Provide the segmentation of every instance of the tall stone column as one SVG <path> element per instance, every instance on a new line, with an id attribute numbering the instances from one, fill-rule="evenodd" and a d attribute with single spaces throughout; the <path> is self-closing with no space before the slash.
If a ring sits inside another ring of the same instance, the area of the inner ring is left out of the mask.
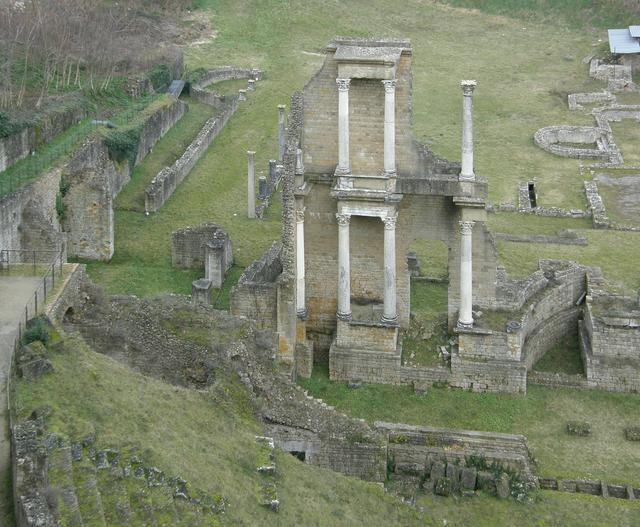
<path id="1" fill-rule="evenodd" d="M 461 171 L 459 179 L 465 181 L 475 181 L 474 165 L 473 142 L 473 93 L 477 83 L 475 80 L 463 80 L 461 83 L 463 94 L 463 120 L 462 143 L 462 162 Z"/>
<path id="2" fill-rule="evenodd" d="M 384 121 L 384 171 L 386 175 L 395 175 L 396 171 L 395 148 L 395 96 L 396 80 L 382 80 L 384 86 L 385 94 Z"/>
<path id="3" fill-rule="evenodd" d="M 286 133 L 285 128 L 285 105 L 278 105 L 278 161 L 281 165 L 283 163 L 285 148 Z"/>
<path id="4" fill-rule="evenodd" d="M 382 218 L 384 225 L 384 306 L 382 320 L 384 322 L 397 322 L 396 284 L 396 260 L 395 237 L 395 230 L 397 215 L 395 214 Z"/>
<path id="5" fill-rule="evenodd" d="M 302 149 L 298 148 L 297 147 L 296 154 L 296 159 L 295 174 L 298 175 L 303 175 L 304 173 L 303 153 Z"/>
<path id="6" fill-rule="evenodd" d="M 255 151 L 247 151 L 248 165 L 247 176 L 248 174 L 247 183 L 247 196 L 248 218 L 256 218 L 255 182 Z"/>
<path id="7" fill-rule="evenodd" d="M 337 213 L 336 216 L 338 224 L 338 258 L 339 270 L 338 293 L 338 309 L 337 316 L 342 320 L 351 320 L 350 293 L 350 248 L 349 233 L 350 215 Z"/>
<path id="8" fill-rule="evenodd" d="M 349 87 L 351 79 L 336 79 L 339 94 L 338 107 L 338 165 L 337 170 L 338 174 L 350 174 L 349 141 Z"/>
<path id="9" fill-rule="evenodd" d="M 472 285 L 472 275 L 473 271 L 472 264 L 472 233 L 474 221 L 459 221 L 461 238 L 460 255 L 460 301 L 458 327 L 463 328 L 471 328 L 473 324 L 472 306 L 473 302 Z"/>
<path id="10" fill-rule="evenodd" d="M 305 259 L 304 236 L 304 215 L 305 209 L 303 208 L 299 210 L 296 210 L 296 251 L 297 273 L 296 306 L 297 314 L 302 317 L 306 316 L 305 289 Z"/>

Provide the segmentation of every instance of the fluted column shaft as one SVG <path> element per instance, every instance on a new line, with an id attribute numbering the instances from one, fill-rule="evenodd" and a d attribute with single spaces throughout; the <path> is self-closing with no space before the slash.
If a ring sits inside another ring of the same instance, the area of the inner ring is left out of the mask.
<path id="1" fill-rule="evenodd" d="M 255 182 L 255 151 L 247 151 L 248 165 L 247 176 L 247 210 L 249 218 L 256 218 Z"/>
<path id="2" fill-rule="evenodd" d="M 462 163 L 460 176 L 460 180 L 472 181 L 475 180 L 474 165 L 473 138 L 473 93 L 477 82 L 473 80 L 465 80 L 460 83 L 463 91 L 463 119 L 462 142 Z"/>
<path id="3" fill-rule="evenodd" d="M 338 292 L 338 319 L 347 320 L 351 318 L 350 295 L 350 248 L 349 233 L 350 215 L 346 214 L 336 214 L 338 225 L 338 263 L 339 267 Z"/>
<path id="4" fill-rule="evenodd" d="M 296 303 L 296 308 L 298 315 L 302 316 L 306 315 L 305 290 L 305 256 L 304 233 L 304 216 L 305 208 L 296 211 L 296 254 L 297 276 Z"/>
<path id="5" fill-rule="evenodd" d="M 395 98 L 396 80 L 382 80 L 384 86 L 385 94 L 384 121 L 384 172 L 388 175 L 394 175 L 396 171 L 395 146 Z"/>
<path id="6" fill-rule="evenodd" d="M 396 239 L 395 230 L 397 215 L 383 217 L 384 227 L 384 304 L 382 321 L 387 322 L 397 322 L 396 282 L 396 254 L 395 243 Z"/>
<path id="7" fill-rule="evenodd" d="M 473 306 L 472 285 L 473 268 L 472 265 L 472 233 L 474 221 L 460 221 L 460 301 L 458 327 L 465 328 L 471 328 L 473 324 L 472 304 Z"/>
<path id="8" fill-rule="evenodd" d="M 285 113 L 286 105 L 278 105 L 278 161 L 281 165 L 283 163 L 285 148 L 286 133 L 285 126 Z"/>
<path id="9" fill-rule="evenodd" d="M 338 163 L 337 172 L 340 174 L 350 174 L 349 146 L 349 87 L 351 79 L 336 79 L 338 87 Z"/>

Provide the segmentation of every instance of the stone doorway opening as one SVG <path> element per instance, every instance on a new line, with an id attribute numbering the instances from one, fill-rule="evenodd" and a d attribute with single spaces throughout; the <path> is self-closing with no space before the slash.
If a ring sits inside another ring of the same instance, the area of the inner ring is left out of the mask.
<path id="1" fill-rule="evenodd" d="M 409 366 L 439 366 L 448 365 L 450 356 L 450 336 L 447 326 L 449 277 L 448 277 L 449 248 L 443 241 L 418 239 L 410 244 L 407 254 L 407 266 L 410 278 L 410 320 L 409 327 L 403 331 L 401 336 L 403 348 L 402 363 Z"/>

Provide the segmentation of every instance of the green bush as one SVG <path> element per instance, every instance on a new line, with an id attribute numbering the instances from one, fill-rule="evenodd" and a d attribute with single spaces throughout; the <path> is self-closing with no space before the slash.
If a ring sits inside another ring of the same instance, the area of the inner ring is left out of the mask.
<path id="1" fill-rule="evenodd" d="M 632 426 L 634 427 L 629 427 L 624 429 L 625 438 L 629 441 L 640 441 L 640 426 Z"/>
<path id="2" fill-rule="evenodd" d="M 127 161 L 133 166 L 138 152 L 141 131 L 141 127 L 139 126 L 123 130 L 121 129 L 116 129 L 109 132 L 105 138 L 104 142 L 108 149 L 110 155 L 113 160 L 121 163 Z"/>
<path id="3" fill-rule="evenodd" d="M 22 337 L 22 345 L 27 345 L 33 342 L 39 341 L 46 346 L 50 340 L 49 325 L 45 319 L 39 317 L 29 321 L 27 328 Z"/>
<path id="4" fill-rule="evenodd" d="M 157 64 L 152 67 L 148 74 L 148 77 L 154 89 L 158 92 L 165 91 L 169 86 L 172 80 L 172 75 L 169 66 L 164 64 Z"/>
<path id="5" fill-rule="evenodd" d="M 568 434 L 583 437 L 591 435 L 591 425 L 587 422 L 571 422 L 567 423 L 566 428 Z"/>
<path id="6" fill-rule="evenodd" d="M 20 131 L 23 127 L 21 123 L 17 122 L 12 119 L 5 112 L 0 112 L 0 138 L 6 137 L 16 133 Z"/>
<path id="7" fill-rule="evenodd" d="M 66 207 L 64 203 L 63 196 L 62 192 L 58 192 L 56 196 L 55 208 L 56 208 L 57 215 L 59 220 L 63 220 L 65 218 L 66 212 Z"/>

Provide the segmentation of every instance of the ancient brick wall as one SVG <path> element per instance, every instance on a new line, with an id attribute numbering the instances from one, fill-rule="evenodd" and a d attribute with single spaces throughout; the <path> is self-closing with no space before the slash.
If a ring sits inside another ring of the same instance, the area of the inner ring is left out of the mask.
<path id="1" fill-rule="evenodd" d="M 172 265 L 181 268 L 204 268 L 205 262 L 205 244 L 214 239 L 216 233 L 219 229 L 218 225 L 210 223 L 206 223 L 198 226 L 191 226 L 180 229 L 172 233 L 171 237 L 172 249 Z"/>

